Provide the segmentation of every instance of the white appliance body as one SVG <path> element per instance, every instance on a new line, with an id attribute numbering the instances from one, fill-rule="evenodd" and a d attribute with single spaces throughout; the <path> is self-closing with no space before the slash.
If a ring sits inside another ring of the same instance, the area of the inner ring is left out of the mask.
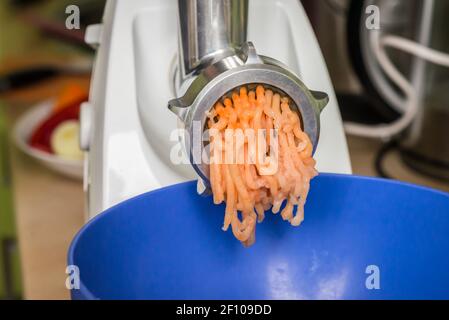
<path id="1" fill-rule="evenodd" d="M 176 142 L 172 135 L 173 129 L 177 129 L 177 117 L 166 109 L 168 100 L 173 97 L 173 69 L 178 48 L 177 21 L 177 0 L 109 0 L 106 5 L 103 24 L 89 27 L 85 41 L 98 47 L 89 101 L 82 109 L 81 122 L 81 136 L 83 148 L 88 149 L 84 177 L 88 219 L 112 206 L 131 197 L 165 186 L 195 179 L 196 175 L 190 165 L 174 165 L 170 160 L 170 153 Z M 320 141 L 315 155 L 318 170 L 322 172 L 352 173 L 346 141 L 335 95 L 323 57 L 308 19 L 299 1 L 293 0 L 249 0 L 248 40 L 253 42 L 259 54 L 270 56 L 289 66 L 310 89 L 328 92 L 331 101 L 321 115 L 321 130 Z"/>

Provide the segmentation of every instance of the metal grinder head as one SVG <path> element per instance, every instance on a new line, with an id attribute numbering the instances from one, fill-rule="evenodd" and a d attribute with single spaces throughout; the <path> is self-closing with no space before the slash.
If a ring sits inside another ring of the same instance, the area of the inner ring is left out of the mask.
<path id="1" fill-rule="evenodd" d="M 299 114 L 303 126 L 302 130 L 307 133 L 313 145 L 314 152 L 319 141 L 320 123 L 320 114 L 330 99 L 326 93 L 309 90 L 300 79 L 279 61 L 262 55 L 258 55 L 252 43 L 247 41 L 232 55 L 226 57 L 205 67 L 196 77 L 187 89 L 183 96 L 169 101 L 168 108 L 177 115 L 184 125 L 187 135 L 184 140 L 185 147 L 193 167 L 205 183 L 206 188 L 209 184 L 209 165 L 197 158 L 202 154 L 205 147 L 204 143 L 194 143 L 198 137 L 194 129 L 196 123 L 196 127 L 206 128 L 207 115 L 216 102 L 237 88 L 244 86 L 260 84 L 289 98 L 291 108 Z"/>

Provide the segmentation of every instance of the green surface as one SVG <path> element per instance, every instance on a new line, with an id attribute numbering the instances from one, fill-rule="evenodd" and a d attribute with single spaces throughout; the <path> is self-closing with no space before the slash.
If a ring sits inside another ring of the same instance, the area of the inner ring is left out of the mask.
<path id="1" fill-rule="evenodd" d="M 35 26 L 30 23 L 25 21 L 23 14 L 25 10 L 29 10 L 41 18 L 53 22 L 60 22 L 63 26 L 68 15 L 65 11 L 67 5 L 77 5 L 80 9 L 80 15 L 82 27 L 89 24 L 100 22 L 105 2 L 105 0 L 43 0 L 34 5 L 21 8 L 12 6 L 10 1 L 0 0 L 0 51 L 0 66 L 2 57 L 20 56 L 23 57 L 31 54 L 44 53 L 48 56 L 50 54 L 57 56 L 91 56 L 91 52 L 77 45 L 72 44 L 49 35 L 42 32 Z"/>
<path id="2" fill-rule="evenodd" d="M 19 256 L 14 219 L 13 201 L 9 165 L 9 143 L 3 105 L 0 101 L 0 299 L 12 299 L 21 297 L 21 277 Z"/>

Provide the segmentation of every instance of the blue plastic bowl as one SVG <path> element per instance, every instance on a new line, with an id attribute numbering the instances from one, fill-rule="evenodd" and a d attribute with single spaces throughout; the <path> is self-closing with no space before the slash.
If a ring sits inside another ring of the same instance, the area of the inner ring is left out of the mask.
<path id="1" fill-rule="evenodd" d="M 268 214 L 264 222 L 258 225 L 255 245 L 246 249 L 234 238 L 231 231 L 221 231 L 225 206 L 214 206 L 210 197 L 197 197 L 195 182 L 184 183 L 145 194 L 119 204 L 95 218 L 82 228 L 73 241 L 68 254 L 68 264 L 78 266 L 80 274 L 80 288 L 71 290 L 73 299 L 397 299 L 449 299 L 449 194 L 408 184 L 371 178 L 323 174 L 313 180 L 304 222 L 299 228 L 292 227 L 279 216 Z"/>

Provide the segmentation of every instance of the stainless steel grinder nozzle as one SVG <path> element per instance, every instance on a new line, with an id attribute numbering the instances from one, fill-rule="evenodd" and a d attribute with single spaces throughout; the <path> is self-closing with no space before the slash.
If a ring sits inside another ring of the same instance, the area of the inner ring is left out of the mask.
<path id="1" fill-rule="evenodd" d="M 319 115 L 327 104 L 329 99 L 326 93 L 309 90 L 296 75 L 280 62 L 267 56 L 258 55 L 253 44 L 245 41 L 236 46 L 235 41 L 242 41 L 246 34 L 246 16 L 247 0 L 179 0 L 180 32 L 179 66 L 178 70 L 180 82 L 188 85 L 181 97 L 169 101 L 168 108 L 177 115 L 183 123 L 188 135 L 184 140 L 186 150 L 189 155 L 192 165 L 204 183 L 201 192 L 206 191 L 209 184 L 209 165 L 198 159 L 202 154 L 205 146 L 201 143 L 192 143 L 197 137 L 194 124 L 202 128 L 206 128 L 207 114 L 217 101 L 230 92 L 237 88 L 251 84 L 259 84 L 271 87 L 289 97 L 293 107 L 297 110 L 302 120 L 303 129 L 311 139 L 314 152 L 318 142 L 320 127 Z"/>

